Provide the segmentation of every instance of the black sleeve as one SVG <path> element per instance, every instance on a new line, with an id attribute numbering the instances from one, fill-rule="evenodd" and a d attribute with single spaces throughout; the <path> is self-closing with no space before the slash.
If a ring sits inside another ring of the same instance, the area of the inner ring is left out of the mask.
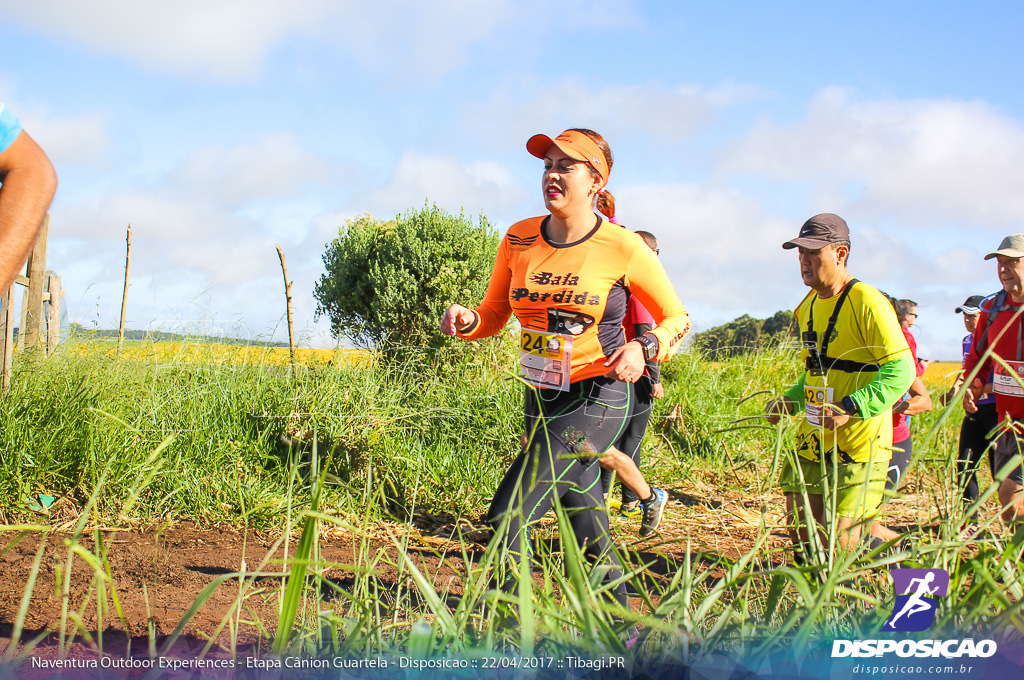
<path id="1" fill-rule="evenodd" d="M 660 383 L 660 362 L 650 360 L 645 362 L 647 371 L 651 379 L 651 384 L 656 384 Z M 649 324 L 643 323 L 633 325 L 634 337 L 640 337 L 654 328 Z"/>

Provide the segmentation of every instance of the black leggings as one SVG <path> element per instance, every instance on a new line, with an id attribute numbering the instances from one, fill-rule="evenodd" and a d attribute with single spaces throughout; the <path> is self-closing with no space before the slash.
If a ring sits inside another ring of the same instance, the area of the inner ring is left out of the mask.
<path id="1" fill-rule="evenodd" d="M 912 440 L 910 436 L 901 441 L 893 443 L 893 449 L 889 467 L 885 489 L 887 491 L 895 491 L 898 487 L 904 472 L 909 465 L 912 455 Z M 887 499 L 889 497 L 884 497 L 883 504 Z"/>
<path id="2" fill-rule="evenodd" d="M 956 466 L 957 474 L 957 486 L 963 488 L 963 500 L 967 505 L 979 498 L 979 489 L 976 478 L 976 469 L 983 455 L 995 441 L 995 437 L 989 437 L 998 424 L 998 414 L 995 403 L 981 404 L 976 413 L 966 415 L 961 425 Z M 990 452 L 989 465 L 993 478 L 995 478 L 994 460 Z"/>
<path id="3" fill-rule="evenodd" d="M 639 470 L 641 463 L 641 445 L 652 414 L 653 397 L 651 383 L 649 377 L 644 376 L 638 382 L 631 385 L 634 399 L 634 410 L 626 425 L 625 429 L 615 445 L 617 449 L 630 457 Z M 636 503 L 639 499 L 633 491 L 621 483 L 622 505 Z M 602 468 L 601 473 L 602 491 L 606 496 L 610 489 L 612 472 Z"/>
<path id="4" fill-rule="evenodd" d="M 621 566 L 612 548 L 609 531 L 609 522 L 600 486 L 598 458 L 618 440 L 628 420 L 633 405 L 628 384 L 608 378 L 598 377 L 571 384 L 567 392 L 539 389 L 528 390 L 524 410 L 527 444 L 506 473 L 493 498 L 487 517 L 488 522 L 496 532 L 507 520 L 506 548 L 517 562 L 523 551 L 522 540 L 523 529 L 537 521 L 553 507 L 556 495 L 571 522 L 575 537 L 585 555 L 594 562 L 603 560 L 610 563 L 605 578 L 610 582 L 622 577 Z M 625 584 L 621 582 L 614 590 L 614 597 L 622 606 L 629 608 Z M 500 579 L 507 590 L 515 588 L 515 579 Z"/>

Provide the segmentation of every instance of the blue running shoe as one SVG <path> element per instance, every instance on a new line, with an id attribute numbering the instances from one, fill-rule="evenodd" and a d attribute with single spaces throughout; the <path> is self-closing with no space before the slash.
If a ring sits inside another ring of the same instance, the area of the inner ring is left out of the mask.
<path id="1" fill-rule="evenodd" d="M 642 515 L 641 528 L 640 526 L 639 534 L 642 538 L 655 532 L 662 519 L 664 510 L 668 499 L 666 491 L 652 487 L 652 492 L 653 498 L 648 501 L 641 501 Z"/>

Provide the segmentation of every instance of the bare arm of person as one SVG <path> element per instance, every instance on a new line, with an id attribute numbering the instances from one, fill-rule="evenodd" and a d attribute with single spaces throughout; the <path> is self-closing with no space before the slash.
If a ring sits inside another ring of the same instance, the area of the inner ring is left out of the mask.
<path id="1" fill-rule="evenodd" d="M 910 399 L 900 403 L 906 404 L 902 413 L 909 416 L 920 414 L 932 410 L 933 406 L 932 400 L 921 378 L 917 376 L 908 391 L 910 395 Z"/>
<path id="2" fill-rule="evenodd" d="M 11 284 L 33 248 L 44 218 L 57 188 L 57 178 L 55 170 L 45 153 L 26 132 L 21 131 L 13 143 L 0 154 L 0 234 L 0 291 L 5 291 Z"/>

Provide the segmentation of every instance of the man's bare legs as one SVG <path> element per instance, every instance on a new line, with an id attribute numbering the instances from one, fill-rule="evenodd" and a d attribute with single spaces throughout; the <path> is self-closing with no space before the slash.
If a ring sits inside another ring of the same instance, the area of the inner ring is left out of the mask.
<path id="1" fill-rule="evenodd" d="M 809 529 L 812 520 L 818 531 L 819 539 L 823 545 L 827 543 L 823 497 L 818 494 L 808 494 L 809 508 L 804 506 L 802 494 L 786 493 L 787 524 L 791 540 L 795 546 L 810 545 Z M 871 531 L 871 524 L 855 518 L 839 517 L 836 521 L 836 544 L 844 550 L 850 550 L 859 545 L 863 531 Z M 809 509 L 812 518 L 806 517 Z"/>
<path id="2" fill-rule="evenodd" d="M 1001 514 L 1003 521 L 1008 524 L 1024 522 L 1024 487 L 1010 479 L 1004 479 L 998 489 L 998 493 L 1000 504 L 1003 509 Z"/>

